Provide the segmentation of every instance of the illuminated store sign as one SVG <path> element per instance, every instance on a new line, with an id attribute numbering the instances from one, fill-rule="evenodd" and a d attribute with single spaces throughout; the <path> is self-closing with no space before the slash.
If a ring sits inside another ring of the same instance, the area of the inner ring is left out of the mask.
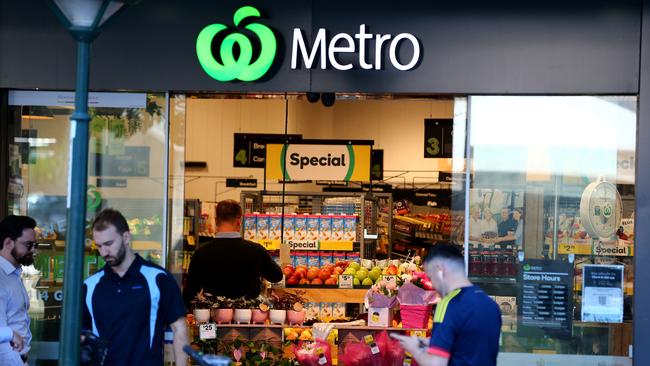
<path id="1" fill-rule="evenodd" d="M 291 69 L 311 69 L 315 68 L 326 69 L 331 68 L 341 71 L 347 71 L 358 67 L 365 70 L 380 70 L 389 65 L 400 71 L 409 71 L 419 64 L 422 54 L 419 40 L 411 33 L 387 34 L 375 34 L 367 32 L 366 24 L 360 24 L 357 34 L 337 33 L 328 39 L 328 31 L 324 28 L 319 28 L 311 45 L 305 38 L 302 29 L 293 28 L 293 39 L 291 43 Z M 224 82 L 235 80 L 246 81 L 256 81 L 267 73 L 276 58 L 277 42 L 273 31 L 265 25 L 254 22 L 243 27 L 255 35 L 258 40 L 252 40 L 244 33 L 233 31 L 224 37 L 219 46 L 219 62 L 212 52 L 212 43 L 219 34 L 226 34 L 229 30 L 227 26 L 219 23 L 208 25 L 199 33 L 196 43 L 196 51 L 199 62 L 206 73 L 214 79 Z M 261 16 L 260 12 L 251 6 L 244 6 L 237 10 L 232 18 L 236 29 L 244 19 Z M 412 51 L 410 58 L 399 60 L 399 49 L 403 47 L 409 47 Z M 356 62 L 342 61 L 338 58 L 347 54 L 356 54 Z M 253 44 L 259 44 L 259 56 L 254 50 Z M 383 60 L 384 54 L 388 54 L 388 62 Z"/>

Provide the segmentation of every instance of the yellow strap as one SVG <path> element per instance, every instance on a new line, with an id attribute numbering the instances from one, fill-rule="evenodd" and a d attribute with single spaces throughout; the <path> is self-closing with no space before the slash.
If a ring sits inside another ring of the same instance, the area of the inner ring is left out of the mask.
<path id="1" fill-rule="evenodd" d="M 437 304 L 436 309 L 434 316 L 434 323 L 442 323 L 449 303 L 454 297 L 460 293 L 461 289 L 459 288 L 454 290 L 448 294 Z"/>

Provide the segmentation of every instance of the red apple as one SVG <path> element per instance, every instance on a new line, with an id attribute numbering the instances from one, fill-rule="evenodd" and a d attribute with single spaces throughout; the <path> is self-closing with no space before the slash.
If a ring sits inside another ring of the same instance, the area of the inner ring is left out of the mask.
<path id="1" fill-rule="evenodd" d="M 333 277 L 331 277 L 326 280 L 325 280 L 324 284 L 327 285 L 337 285 L 337 278 Z"/>
<path id="2" fill-rule="evenodd" d="M 326 269 L 321 269 L 318 273 L 318 278 L 322 280 L 323 281 L 327 280 L 331 275 L 331 271 L 330 271 Z"/>
<path id="3" fill-rule="evenodd" d="M 322 285 L 323 283 L 323 282 L 320 278 L 316 278 L 310 282 L 312 283 L 310 284 L 315 285 Z"/>

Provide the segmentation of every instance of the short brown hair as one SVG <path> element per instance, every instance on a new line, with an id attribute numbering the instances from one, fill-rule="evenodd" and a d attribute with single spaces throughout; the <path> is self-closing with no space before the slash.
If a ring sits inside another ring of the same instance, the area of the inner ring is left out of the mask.
<path id="1" fill-rule="evenodd" d="M 95 219 L 92 225 L 92 231 L 103 231 L 108 229 L 109 225 L 114 226 L 117 232 L 121 235 L 126 232 L 130 231 L 128 224 L 124 216 L 117 210 L 110 208 L 108 208 L 101 211 Z"/>
<path id="2" fill-rule="evenodd" d="M 223 222 L 231 222 L 241 218 L 242 216 L 242 209 L 238 202 L 234 200 L 228 199 L 219 202 L 216 207 L 216 221 L 217 225 Z"/>

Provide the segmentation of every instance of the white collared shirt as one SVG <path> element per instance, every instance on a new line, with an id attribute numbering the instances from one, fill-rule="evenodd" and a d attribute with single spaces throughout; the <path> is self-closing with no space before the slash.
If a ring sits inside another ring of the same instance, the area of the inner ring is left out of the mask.
<path id="1" fill-rule="evenodd" d="M 0 327 L 8 326 L 15 330 L 24 337 L 25 345 L 20 354 L 28 354 L 32 337 L 30 330 L 30 319 L 28 315 L 29 303 L 29 299 L 21 279 L 22 267 L 16 268 L 6 259 L 0 255 Z M 0 365 L 13 365 L 16 360 L 20 360 L 18 353 L 12 349 L 11 345 L 8 343 L 0 343 Z"/>

